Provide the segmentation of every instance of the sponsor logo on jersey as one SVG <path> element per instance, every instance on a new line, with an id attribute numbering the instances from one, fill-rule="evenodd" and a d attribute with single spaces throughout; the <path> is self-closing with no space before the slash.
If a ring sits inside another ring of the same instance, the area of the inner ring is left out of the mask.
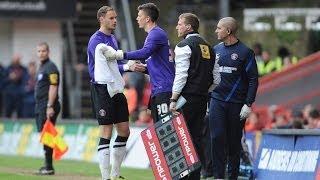
<path id="1" fill-rule="evenodd" d="M 237 68 L 233 67 L 224 66 L 220 66 L 219 68 L 219 72 L 226 73 L 232 73 L 233 71 L 237 71 Z"/>
<path id="2" fill-rule="evenodd" d="M 220 57 L 220 53 L 217 53 L 216 56 L 215 60 L 216 58 L 216 62 L 218 62 Z"/>

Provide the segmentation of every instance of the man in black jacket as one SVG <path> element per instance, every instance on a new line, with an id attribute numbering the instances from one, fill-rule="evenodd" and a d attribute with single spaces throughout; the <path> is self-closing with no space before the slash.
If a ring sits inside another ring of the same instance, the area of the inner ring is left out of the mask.
<path id="1" fill-rule="evenodd" d="M 199 20 L 197 16 L 191 13 L 184 13 L 179 16 L 179 20 L 176 28 L 179 36 L 185 38 L 180 42 L 179 42 L 175 48 L 175 77 L 172 92 L 172 96 L 170 100 L 170 110 L 174 113 L 176 113 L 176 102 L 181 94 L 187 100 L 186 104 L 182 107 L 182 112 L 186 121 L 189 130 L 198 155 L 202 164 L 204 161 L 204 154 L 203 149 L 201 146 L 201 138 L 202 140 L 201 130 L 203 126 L 203 120 L 206 113 L 208 94 L 208 89 L 213 81 L 213 77 L 212 73 L 214 65 L 214 55 L 211 50 L 210 45 L 198 34 Z M 188 175 L 185 179 L 195 180 L 200 179 L 200 168 Z"/>

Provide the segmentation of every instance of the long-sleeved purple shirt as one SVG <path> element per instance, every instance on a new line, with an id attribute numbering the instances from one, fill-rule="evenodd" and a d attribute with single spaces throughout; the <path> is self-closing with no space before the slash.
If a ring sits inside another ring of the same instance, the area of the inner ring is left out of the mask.
<path id="1" fill-rule="evenodd" d="M 146 60 L 148 72 L 150 76 L 150 79 L 152 87 L 152 96 L 156 95 L 163 92 L 171 92 L 172 90 L 173 82 L 175 73 L 174 64 L 173 60 L 169 60 L 169 41 L 166 32 L 162 29 L 157 26 L 150 30 L 145 40 L 143 48 L 135 51 L 126 52 L 123 57 L 126 59 L 138 60 L 136 59 Z"/>
<path id="2" fill-rule="evenodd" d="M 95 63 L 96 59 L 95 55 L 96 47 L 101 43 L 108 45 L 112 47 L 117 50 L 118 48 L 118 44 L 116 39 L 114 35 L 113 34 L 109 35 L 107 35 L 100 31 L 96 31 L 91 37 L 89 41 L 87 50 L 88 66 L 89 73 L 91 80 L 91 82 L 95 83 L 96 82 L 95 73 L 94 75 L 95 69 Z M 124 72 L 123 67 L 124 62 L 120 60 L 119 62 L 119 60 L 117 61 L 119 70 L 121 74 Z"/>

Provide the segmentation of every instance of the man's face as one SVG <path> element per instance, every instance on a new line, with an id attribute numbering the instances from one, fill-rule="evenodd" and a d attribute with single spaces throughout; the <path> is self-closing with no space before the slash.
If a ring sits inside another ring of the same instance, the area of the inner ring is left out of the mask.
<path id="1" fill-rule="evenodd" d="M 178 37 L 182 37 L 186 35 L 188 32 L 190 28 L 190 25 L 186 25 L 185 23 L 185 19 L 184 18 L 180 18 L 178 21 L 176 28 L 178 35 Z"/>
<path id="2" fill-rule="evenodd" d="M 139 10 L 138 15 L 136 19 L 139 26 L 139 28 L 145 28 L 145 27 L 147 23 L 150 19 L 150 17 L 146 15 L 146 14 L 143 10 Z"/>
<path id="3" fill-rule="evenodd" d="M 223 22 L 219 21 L 218 25 L 217 23 L 217 27 L 215 31 L 215 32 L 217 35 L 217 39 L 221 41 L 223 41 L 229 36 L 227 28 L 224 26 Z"/>
<path id="4" fill-rule="evenodd" d="M 48 59 L 49 55 L 49 52 L 46 46 L 42 45 L 38 46 L 37 47 L 37 55 L 41 62 L 47 59 Z"/>
<path id="5" fill-rule="evenodd" d="M 19 65 L 20 63 L 21 56 L 17 54 L 15 54 L 12 59 L 12 64 L 15 65 Z"/>
<path id="6" fill-rule="evenodd" d="M 109 30 L 114 30 L 116 29 L 117 21 L 117 15 L 115 11 L 113 10 L 109 10 L 111 11 L 107 11 L 107 14 L 106 12 L 105 16 L 100 17 L 100 22 L 102 26 Z"/>

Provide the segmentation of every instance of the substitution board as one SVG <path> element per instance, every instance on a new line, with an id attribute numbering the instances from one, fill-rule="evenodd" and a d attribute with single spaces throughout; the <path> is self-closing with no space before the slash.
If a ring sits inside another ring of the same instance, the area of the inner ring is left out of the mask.
<path id="1" fill-rule="evenodd" d="M 180 116 L 172 117 L 170 114 L 152 126 L 141 132 L 141 134 L 148 157 L 156 180 L 177 180 L 181 178 L 186 176 L 198 168 L 200 168 L 201 164 L 193 144 L 185 121 L 182 114 L 178 115 Z"/>

